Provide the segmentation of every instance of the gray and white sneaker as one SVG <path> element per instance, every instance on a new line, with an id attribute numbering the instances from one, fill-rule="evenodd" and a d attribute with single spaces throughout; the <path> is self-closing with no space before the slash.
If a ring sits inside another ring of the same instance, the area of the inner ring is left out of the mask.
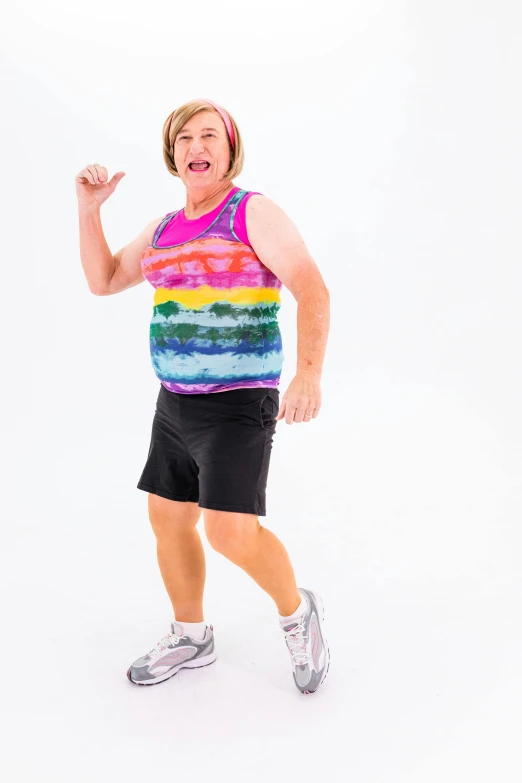
<path id="1" fill-rule="evenodd" d="M 127 671 L 127 677 L 133 683 L 139 685 L 152 685 L 166 680 L 173 676 L 183 667 L 194 668 L 208 665 L 216 660 L 216 654 L 214 648 L 214 634 L 212 625 L 206 627 L 205 637 L 201 641 L 183 634 L 183 624 L 175 621 L 170 624 L 171 631 L 159 641 L 149 653 L 135 660 Z"/>
<path id="2" fill-rule="evenodd" d="M 328 643 L 324 635 L 324 607 L 322 599 L 316 592 L 303 588 L 297 590 L 308 599 L 308 607 L 304 614 L 298 618 L 281 625 L 292 661 L 294 682 L 296 686 L 302 693 L 307 694 L 315 692 L 323 682 L 329 669 L 330 657 Z"/>

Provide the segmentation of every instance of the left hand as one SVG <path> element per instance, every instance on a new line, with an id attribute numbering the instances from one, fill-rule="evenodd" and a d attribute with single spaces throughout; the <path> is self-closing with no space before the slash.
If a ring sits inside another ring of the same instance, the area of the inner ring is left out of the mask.
<path id="1" fill-rule="evenodd" d="M 289 385 L 287 390 L 283 396 L 279 412 L 276 418 L 276 422 L 284 418 L 287 424 L 309 422 L 318 415 L 321 405 L 321 395 L 320 384 L 318 380 L 305 375 L 296 374 Z"/>

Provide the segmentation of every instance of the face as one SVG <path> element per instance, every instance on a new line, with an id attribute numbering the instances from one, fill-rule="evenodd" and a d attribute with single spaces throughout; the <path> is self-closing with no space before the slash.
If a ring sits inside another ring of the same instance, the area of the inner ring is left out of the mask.
<path id="1" fill-rule="evenodd" d="M 201 187 L 207 188 L 219 182 L 228 170 L 230 163 L 230 153 L 228 137 L 225 125 L 221 117 L 215 112 L 204 110 L 197 113 L 188 121 L 178 133 L 174 143 L 174 162 L 181 179 L 188 189 Z M 199 160 L 206 161 L 210 164 L 205 170 L 194 170 L 190 167 L 190 163 Z"/>

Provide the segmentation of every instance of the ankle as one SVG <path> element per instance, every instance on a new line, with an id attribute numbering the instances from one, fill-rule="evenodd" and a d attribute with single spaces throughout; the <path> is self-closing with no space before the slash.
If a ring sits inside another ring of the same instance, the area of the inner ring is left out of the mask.
<path id="1" fill-rule="evenodd" d="M 299 607 L 304 597 L 298 592 L 295 598 L 288 602 L 278 605 L 278 610 L 279 614 L 283 617 L 287 617 L 293 615 Z"/>
<path id="2" fill-rule="evenodd" d="M 200 623 L 204 621 L 204 612 L 201 604 L 192 603 L 178 604 L 175 606 L 171 601 L 174 616 L 178 622 Z"/>

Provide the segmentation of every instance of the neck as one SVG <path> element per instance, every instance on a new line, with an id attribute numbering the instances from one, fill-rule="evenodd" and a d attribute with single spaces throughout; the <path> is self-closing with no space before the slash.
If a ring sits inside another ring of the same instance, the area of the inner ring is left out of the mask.
<path id="1" fill-rule="evenodd" d="M 221 202 L 230 191 L 236 187 L 232 181 L 226 181 L 211 185 L 208 189 L 202 188 L 198 188 L 194 190 L 187 189 L 186 196 L 186 205 L 184 210 L 185 216 L 189 219 L 195 219 L 209 212 L 221 203 Z"/>

